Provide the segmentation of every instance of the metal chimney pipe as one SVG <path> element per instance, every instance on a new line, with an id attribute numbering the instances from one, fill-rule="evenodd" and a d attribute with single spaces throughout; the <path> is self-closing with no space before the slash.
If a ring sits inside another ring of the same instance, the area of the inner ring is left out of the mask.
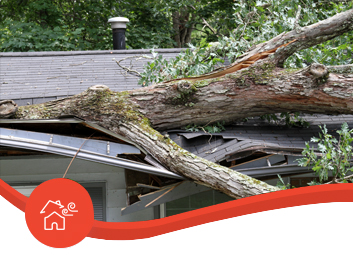
<path id="1" fill-rule="evenodd" d="M 115 18 L 110 18 L 107 23 L 111 23 L 111 25 L 113 36 L 113 49 L 116 50 L 120 50 L 125 49 L 125 37 L 126 25 L 129 21 L 130 20 L 124 17 L 113 17 Z"/>

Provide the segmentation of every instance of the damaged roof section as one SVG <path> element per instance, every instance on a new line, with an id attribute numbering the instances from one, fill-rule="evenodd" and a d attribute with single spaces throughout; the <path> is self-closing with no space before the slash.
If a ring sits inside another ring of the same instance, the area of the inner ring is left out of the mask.
<path id="1" fill-rule="evenodd" d="M 157 160 L 140 148 L 134 143 L 93 123 L 74 117 L 68 117 L 59 119 L 39 120 L 0 119 L 0 155 L 2 160 L 7 161 L 18 158 L 27 159 L 39 158 L 43 159 L 69 157 L 117 167 L 124 169 L 127 203 L 121 212 L 123 216 L 173 200 L 204 191 L 210 190 L 210 188 L 189 181 L 184 177 L 165 169 Z"/>
<path id="2" fill-rule="evenodd" d="M 23 150 L 42 152 L 72 157 L 76 156 L 82 159 L 115 166 L 165 177 L 177 179 L 184 179 L 183 177 L 167 170 L 161 166 L 157 167 L 158 163 L 155 159 L 153 165 L 145 164 L 149 161 L 143 159 L 147 156 L 144 151 L 140 149 L 132 142 L 116 134 L 102 128 L 95 124 L 86 122 L 76 118 L 66 119 L 61 119 L 48 120 L 0 120 L 0 146 L 4 147 L 22 149 L 20 154 L 23 154 Z M 83 128 L 93 133 L 83 138 L 75 136 L 75 132 L 82 134 Z M 71 129 L 71 136 L 63 135 L 60 131 L 66 128 Z M 40 131 L 29 131 L 28 128 L 35 129 Z M 153 159 L 148 157 L 150 162 Z"/>
<path id="3" fill-rule="evenodd" d="M 203 131 L 193 132 L 182 130 L 174 130 L 168 131 L 170 138 L 183 148 L 197 155 L 210 161 L 215 162 L 256 178 L 262 177 L 277 176 L 278 173 L 284 173 L 291 174 L 308 172 L 309 170 L 304 168 L 298 167 L 295 161 L 305 147 L 305 143 L 310 141 L 313 136 L 318 136 L 321 131 L 319 125 L 325 125 L 331 135 L 337 135 L 336 131 L 340 129 L 343 122 L 347 122 L 353 128 L 353 115 L 341 115 L 337 116 L 319 115 L 303 116 L 303 118 L 311 125 L 307 128 L 289 127 L 270 124 L 261 119 L 253 119 L 236 125 L 225 127 L 225 131 L 211 134 Z M 256 171 L 252 171 L 246 170 L 256 168 Z M 310 145 L 315 147 L 315 142 Z M 271 171 L 265 170 L 271 167 Z"/>

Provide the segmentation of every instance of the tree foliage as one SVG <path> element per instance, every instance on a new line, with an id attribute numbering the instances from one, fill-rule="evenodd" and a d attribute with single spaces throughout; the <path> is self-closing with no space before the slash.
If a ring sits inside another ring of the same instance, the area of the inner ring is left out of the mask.
<path id="1" fill-rule="evenodd" d="M 113 7 L 113 1 L 67 1 L 27 0 L 5 0 L 1 2 L 0 17 L 1 51 L 50 51 L 73 50 L 107 49 L 111 38 L 109 29 L 107 25 L 107 19 Z"/>
<path id="2" fill-rule="evenodd" d="M 182 53 L 177 57 L 168 61 L 164 59 L 157 54 L 154 54 L 155 59 L 147 64 L 144 72 L 140 81 L 147 85 L 173 79 L 203 74 L 212 71 L 218 66 L 224 63 L 226 57 L 231 64 L 240 56 L 252 46 L 266 41 L 280 34 L 294 29 L 296 25 L 296 15 L 298 12 L 298 6 L 303 5 L 297 22 L 299 26 L 297 29 L 314 23 L 332 16 L 343 11 L 353 8 L 353 2 L 350 1 L 324 2 L 312 0 L 303 2 L 299 0 L 286 0 L 284 1 L 238 1 L 234 3 L 232 16 L 234 22 L 232 30 L 218 38 L 217 42 L 209 43 L 206 38 L 202 38 L 198 46 L 190 45 L 191 49 Z M 296 53 L 288 59 L 285 64 L 285 68 L 302 68 L 313 62 L 329 65 L 348 64 L 352 63 L 353 53 L 353 35 L 347 33 L 341 36 L 314 47 L 306 49 Z"/>
<path id="3" fill-rule="evenodd" d="M 307 143 L 305 148 L 302 152 L 303 158 L 299 159 L 298 162 L 299 166 L 306 167 L 311 167 L 314 172 L 319 178 L 320 183 L 327 181 L 330 173 L 332 173 L 333 179 L 332 183 L 341 182 L 347 182 L 347 179 L 352 178 L 352 175 L 347 176 L 349 172 L 353 172 L 353 167 L 351 166 L 353 153 L 352 147 L 353 137 L 353 129 L 349 129 L 348 124 L 344 123 L 341 128 L 341 130 L 336 130 L 339 136 L 338 139 L 329 133 L 326 126 L 320 127 L 322 131 L 319 135 L 319 137 L 312 137 L 311 142 L 317 143 L 318 146 L 317 151 Z M 310 184 L 317 184 L 315 181 Z"/>
<path id="4" fill-rule="evenodd" d="M 137 0 L 131 1 L 125 0 L 83 1 L 53 0 L 2 0 L 0 4 L 0 51 L 44 51 L 112 49 L 111 30 L 107 20 L 112 17 L 121 16 L 129 18 L 126 36 L 128 48 L 138 49 L 145 48 L 159 48 L 186 47 L 190 44 L 198 47 L 199 56 L 203 58 L 207 54 L 213 54 L 208 58 L 198 59 L 206 64 L 187 72 L 187 75 L 198 74 L 211 69 L 226 56 L 232 61 L 252 45 L 269 39 L 278 34 L 292 29 L 298 4 L 304 5 L 299 23 L 302 26 L 324 19 L 336 13 L 352 8 L 352 2 L 348 0 L 325 2 L 315 0 L 303 1 L 298 0 L 288 1 L 269 0 L 265 1 L 253 0 L 248 1 L 240 0 L 235 1 L 221 0 L 175 0 L 165 1 L 155 0 L 147 1 Z M 328 45 L 320 46 L 320 50 L 313 59 L 311 55 L 313 51 L 304 51 L 288 63 L 291 67 L 301 65 L 301 60 L 332 62 L 336 60 L 343 60 L 343 56 L 351 53 L 351 36 L 346 35 Z M 204 52 L 200 49 L 209 47 L 208 43 L 220 41 L 216 52 Z"/>
<path id="5" fill-rule="evenodd" d="M 48 0 L 2 0 L 0 6 L 0 32 L 1 36 L 0 51 L 42 51 L 111 49 L 112 45 L 110 26 L 107 22 L 109 18 L 119 16 L 127 17 L 130 21 L 127 30 L 127 47 L 135 49 L 158 47 L 163 48 L 179 47 L 174 39 L 176 34 L 183 35 L 188 28 L 193 35 L 180 47 L 184 47 L 193 39 L 194 43 L 204 38 L 215 40 L 214 33 L 208 28 L 203 28 L 203 20 L 207 21 L 219 31 L 227 32 L 234 24 L 232 17 L 232 1 L 216 0 L 211 1 L 201 0 L 184 0 L 162 1 L 157 0 L 147 1 L 138 0 L 130 1 L 120 0 L 116 1 L 110 0 L 98 1 L 90 0 L 86 1 Z M 173 16 L 182 12 L 184 18 L 173 22 Z M 215 26 L 219 21 L 221 26 Z"/>

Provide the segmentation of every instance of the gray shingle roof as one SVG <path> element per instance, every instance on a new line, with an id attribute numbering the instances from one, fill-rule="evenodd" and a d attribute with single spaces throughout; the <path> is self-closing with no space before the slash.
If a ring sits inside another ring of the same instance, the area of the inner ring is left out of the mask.
<path id="1" fill-rule="evenodd" d="M 129 56 L 142 55 L 152 56 L 150 50 L 112 50 L 110 51 L 88 51 L 52 52 L 0 53 L 0 99 L 11 99 L 20 105 L 39 103 L 80 93 L 92 85 L 101 84 L 107 85 L 111 89 L 115 91 L 121 91 L 133 89 L 141 87 L 138 83 L 137 77 L 127 73 L 116 64 L 115 60 L 120 60 Z M 133 69 L 141 72 L 143 67 L 149 60 L 143 59 L 138 61 L 129 59 L 120 63 L 125 66 L 133 65 Z M 175 57 L 184 49 L 156 49 L 155 51 L 167 58 Z"/>

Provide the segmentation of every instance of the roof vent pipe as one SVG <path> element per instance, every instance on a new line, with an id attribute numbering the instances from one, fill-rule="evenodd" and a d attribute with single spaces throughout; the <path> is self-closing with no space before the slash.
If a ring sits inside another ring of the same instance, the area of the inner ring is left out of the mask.
<path id="1" fill-rule="evenodd" d="M 126 25 L 129 21 L 130 20 L 124 17 L 113 17 L 115 18 L 110 18 L 107 23 L 111 23 L 111 26 L 113 34 L 113 49 L 116 50 L 120 50 L 125 49 L 125 37 Z"/>

